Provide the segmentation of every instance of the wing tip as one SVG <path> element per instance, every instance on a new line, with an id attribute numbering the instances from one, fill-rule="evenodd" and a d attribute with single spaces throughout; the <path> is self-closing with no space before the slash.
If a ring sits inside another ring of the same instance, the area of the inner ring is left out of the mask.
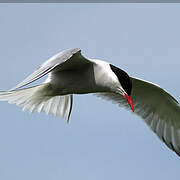
<path id="1" fill-rule="evenodd" d="M 81 49 L 79 48 L 74 48 L 70 50 L 72 54 L 74 54 L 78 52 L 81 52 Z"/>

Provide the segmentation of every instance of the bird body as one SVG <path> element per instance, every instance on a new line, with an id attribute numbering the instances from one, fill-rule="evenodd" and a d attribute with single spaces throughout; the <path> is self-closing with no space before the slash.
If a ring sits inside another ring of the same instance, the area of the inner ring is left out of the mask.
<path id="1" fill-rule="evenodd" d="M 29 76 L 9 91 L 4 92 L 0 92 L 0 101 L 7 101 L 10 103 L 23 107 L 23 110 L 42 112 L 63 118 L 65 117 L 68 123 L 71 112 L 73 100 L 73 94 L 81 94 L 92 93 L 98 96 L 112 101 L 125 108 L 130 109 L 143 119 L 146 123 L 168 147 L 174 151 L 180 156 L 180 107 L 178 102 L 167 92 L 159 86 L 150 82 L 149 82 L 129 76 L 126 72 L 113 65 L 101 60 L 93 59 L 88 59 L 81 55 L 81 49 L 75 48 L 76 49 L 65 50 L 54 56 L 45 62 Z M 40 78 L 48 73 L 48 78 L 40 85 L 28 88 L 21 88 Z"/>
<path id="2" fill-rule="evenodd" d="M 103 64 L 101 61 L 95 60 L 89 60 L 89 64 L 87 64 L 80 68 L 78 67 L 73 69 L 69 69 L 67 66 L 66 69 L 60 71 L 50 72 L 49 77 L 45 82 L 50 82 L 51 84 L 54 88 L 59 94 L 57 95 L 74 94 L 85 94 L 90 93 L 103 92 L 116 91 L 116 89 L 114 86 L 115 84 L 119 86 L 120 86 L 120 84 L 113 72 L 111 71 L 109 65 L 104 62 Z"/>
<path id="3" fill-rule="evenodd" d="M 125 93 L 117 77 L 113 72 L 110 67 L 109 63 L 100 60 L 92 59 L 87 59 L 81 55 L 81 50 L 77 48 L 73 49 L 65 50 L 59 53 L 51 58 L 45 62 L 29 76 L 9 91 L 0 93 L 0 101 L 7 101 L 10 103 L 14 103 L 19 106 L 23 107 L 23 111 L 28 110 L 28 108 L 30 112 L 38 111 L 36 112 L 42 112 L 63 118 L 65 117 L 68 123 L 71 112 L 72 106 L 73 94 L 79 94 L 108 92 L 112 92 L 121 94 Z M 31 83 L 40 78 L 48 73 L 48 77 L 43 84 L 31 88 L 19 89 Z"/>

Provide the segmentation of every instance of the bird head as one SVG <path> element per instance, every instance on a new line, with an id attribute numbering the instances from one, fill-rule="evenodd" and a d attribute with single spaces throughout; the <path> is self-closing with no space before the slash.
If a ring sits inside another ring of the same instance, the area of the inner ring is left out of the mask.
<path id="1" fill-rule="evenodd" d="M 111 70 L 114 72 L 118 79 L 121 86 L 120 91 L 120 92 L 126 99 L 129 105 L 133 112 L 134 112 L 134 108 L 133 103 L 131 96 L 132 88 L 132 81 L 128 74 L 124 71 L 110 64 Z"/>

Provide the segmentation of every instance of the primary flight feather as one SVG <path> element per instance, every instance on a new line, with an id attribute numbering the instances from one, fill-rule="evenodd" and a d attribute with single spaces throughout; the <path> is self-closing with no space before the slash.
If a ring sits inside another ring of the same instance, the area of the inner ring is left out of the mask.
<path id="1" fill-rule="evenodd" d="M 130 109 L 143 119 L 147 124 L 158 136 L 165 144 L 180 156 L 180 107 L 178 102 L 168 93 L 157 85 L 146 81 L 131 77 L 124 71 L 104 61 L 93 59 L 88 59 L 82 56 L 80 48 L 74 48 L 76 49 L 65 50 L 54 56 L 45 62 L 29 76 L 12 89 L 6 92 L 0 92 L 0 101 L 7 101 L 10 103 L 23 107 L 23 110 L 42 112 L 63 118 L 65 118 L 68 122 L 72 108 L 73 94 L 81 94 L 92 93 L 96 95 L 112 101 L 123 107 Z M 28 88 L 19 89 L 33 82 L 48 73 L 48 77 L 43 84 Z"/>

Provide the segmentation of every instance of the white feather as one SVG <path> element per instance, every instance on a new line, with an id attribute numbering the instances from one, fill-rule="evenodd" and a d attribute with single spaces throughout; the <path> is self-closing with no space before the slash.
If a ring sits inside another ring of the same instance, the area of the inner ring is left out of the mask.
<path id="1" fill-rule="evenodd" d="M 69 121 L 71 110 L 69 106 L 72 106 L 72 95 L 58 96 L 47 97 L 43 95 L 45 91 L 46 91 L 50 88 L 48 88 L 49 84 L 42 84 L 42 85 L 24 89 L 5 92 L 0 92 L 0 101 L 7 101 L 11 104 L 15 104 L 23 107 L 23 111 L 28 110 L 32 113 L 35 111 L 39 112 L 45 112 L 46 114 L 50 114 L 56 117 L 57 116 L 61 118 L 65 117 L 66 120 Z"/>

